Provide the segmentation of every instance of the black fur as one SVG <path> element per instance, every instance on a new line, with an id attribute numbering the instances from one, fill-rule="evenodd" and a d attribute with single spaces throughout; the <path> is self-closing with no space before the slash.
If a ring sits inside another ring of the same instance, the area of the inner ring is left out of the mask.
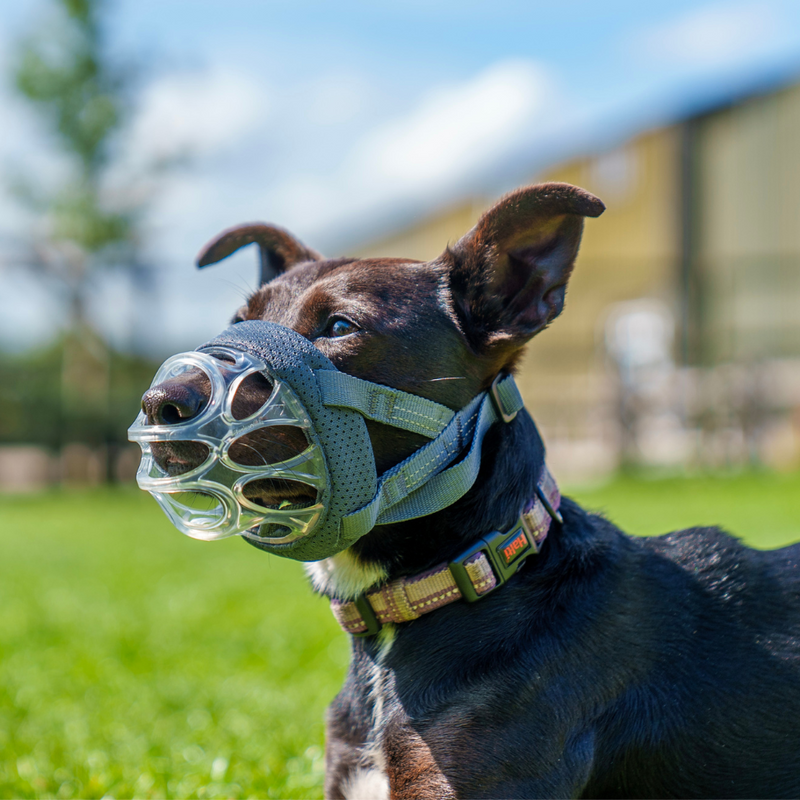
<path id="1" fill-rule="evenodd" d="M 353 660 L 346 684 L 330 709 L 328 794 L 332 797 L 367 741 L 378 744 L 387 756 L 386 770 L 394 786 L 419 768 L 418 750 L 429 752 L 415 791 L 401 797 L 799 797 L 800 785 L 800 544 L 771 552 L 753 551 L 717 528 L 690 529 L 655 538 L 629 538 L 607 520 L 564 499 L 564 526 L 555 524 L 543 548 L 508 584 L 475 604 L 456 603 L 396 628 L 395 642 L 382 662 L 377 638 L 354 638 Z M 543 450 L 532 422 L 526 413 L 488 439 L 481 482 L 460 503 L 432 517 L 373 532 L 395 555 L 416 553 L 412 559 L 392 567 L 392 576 L 421 570 L 445 555 L 419 549 L 432 536 L 441 546 L 443 530 L 450 530 L 450 556 L 466 543 L 464 532 L 507 526 L 538 477 Z M 384 694 L 377 724 L 372 693 L 377 680 Z M 429 792 L 424 775 L 436 773 L 447 782 Z M 412 536 L 417 548 L 402 546 Z"/>

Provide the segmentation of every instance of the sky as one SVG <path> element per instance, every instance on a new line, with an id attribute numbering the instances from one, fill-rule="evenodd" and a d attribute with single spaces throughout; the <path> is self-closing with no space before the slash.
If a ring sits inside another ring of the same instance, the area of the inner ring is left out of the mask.
<path id="1" fill-rule="evenodd" d="M 135 112 L 116 144 L 118 159 L 108 181 L 109 193 L 136 192 L 150 199 L 143 225 L 144 254 L 157 275 L 152 296 L 142 297 L 117 276 L 98 281 L 90 299 L 92 317 L 117 346 L 162 354 L 197 346 L 221 329 L 247 293 L 255 288 L 255 253 L 246 251 L 200 274 L 192 262 L 203 243 L 226 227 L 246 221 L 266 221 L 285 226 L 311 246 L 329 255 L 343 255 L 362 240 L 388 231 L 470 192 L 489 198 L 526 181 L 540 167 L 581 151 L 608 149 L 638 130 L 668 121 L 715 98 L 800 71 L 800 3 L 777 0 L 733 2 L 521 2 L 517 0 L 395 0 L 390 4 L 351 0 L 120 0 L 108 3 L 106 27 L 115 57 L 138 68 Z M 15 350 L 43 344 L 65 324 L 57 294 L 21 265 L 27 239 L 37 222 L 7 191 L 11 177 L 20 172 L 54 186 L 65 168 L 40 120 L 13 94 L 8 75 L 16 40 L 55 23 L 50 0 L 0 3 L 0 348 Z M 179 157 L 183 166 L 155 179 L 148 176 L 149 163 Z"/>

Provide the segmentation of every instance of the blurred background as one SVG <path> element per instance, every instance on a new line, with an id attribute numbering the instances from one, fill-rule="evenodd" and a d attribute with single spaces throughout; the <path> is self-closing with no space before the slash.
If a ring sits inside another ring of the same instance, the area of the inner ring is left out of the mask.
<path id="1" fill-rule="evenodd" d="M 0 33 L 1 109 L 0 171 L 0 487 L 16 490 L 53 484 L 130 480 L 137 460 L 124 433 L 156 362 L 219 331 L 255 284 L 255 255 L 249 251 L 206 273 L 195 273 L 192 260 L 202 244 L 226 226 L 256 219 L 280 224 L 329 256 L 375 254 L 429 259 L 465 232 L 500 194 L 521 184 L 543 180 L 571 181 L 599 195 L 609 207 L 602 219 L 589 222 L 564 316 L 532 346 L 520 378 L 526 398 L 546 436 L 555 470 L 568 480 L 604 477 L 624 466 L 684 469 L 759 464 L 785 470 L 800 463 L 800 7 L 794 2 L 674 2 L 647 9 L 626 1 L 597 6 L 569 2 L 547 10 L 524 2 L 399 3 L 380 9 L 362 3 L 214 2 L 33 0 L 3 6 Z"/>
<path id="2" fill-rule="evenodd" d="M 546 440 L 552 471 L 576 495 L 637 533 L 650 534 L 691 523 L 725 523 L 759 547 L 800 539 L 800 5 L 790 0 L 530 3 L 518 0 L 369 3 L 358 0 L 30 0 L 0 5 L 0 565 L 0 792 L 16 796 L 319 796 L 323 708 L 336 690 L 347 660 L 346 643 L 295 567 L 228 541 L 210 547 L 179 539 L 152 502 L 131 488 L 139 454 L 125 435 L 157 365 L 171 353 L 196 347 L 221 329 L 256 284 L 256 254 L 248 250 L 202 273 L 193 259 L 204 242 L 229 225 L 258 220 L 280 224 L 326 255 L 434 257 L 471 227 L 483 210 L 512 188 L 545 179 L 573 182 L 597 194 L 608 206 L 600 220 L 589 220 L 564 314 L 529 347 L 518 381 Z"/>

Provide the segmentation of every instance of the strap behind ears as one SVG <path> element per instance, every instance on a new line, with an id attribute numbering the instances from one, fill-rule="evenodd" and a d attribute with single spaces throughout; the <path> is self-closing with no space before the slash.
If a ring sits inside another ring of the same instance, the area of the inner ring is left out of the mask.
<path id="1" fill-rule="evenodd" d="M 484 392 L 457 413 L 440 435 L 381 476 L 375 497 L 365 506 L 342 519 L 343 531 L 348 538 L 352 535 L 364 535 L 376 525 L 402 521 L 427 515 L 445 508 L 460 499 L 474 484 L 480 467 L 481 445 L 486 432 L 501 416 L 491 392 Z M 502 402 L 503 412 L 512 416 L 523 407 L 522 398 L 510 374 L 497 384 L 497 393 Z M 468 446 L 469 450 L 457 465 L 447 468 Z"/>

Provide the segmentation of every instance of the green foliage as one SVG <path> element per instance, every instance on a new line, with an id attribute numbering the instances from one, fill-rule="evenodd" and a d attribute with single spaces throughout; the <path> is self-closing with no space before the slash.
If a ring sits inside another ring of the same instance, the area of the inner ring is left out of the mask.
<path id="1" fill-rule="evenodd" d="M 195 542 L 177 534 L 149 496 L 131 489 L 0 498 L 0 784 L 1 797 L 245 797 L 304 798 L 321 796 L 324 710 L 343 680 L 348 647 L 324 600 L 315 597 L 306 585 L 300 565 L 256 551 L 237 539 L 214 543 Z M 655 533 L 695 523 L 720 522 L 755 546 L 776 546 L 800 539 L 800 473 L 654 481 L 626 478 L 603 487 L 571 493 L 589 506 L 607 509 L 611 517 L 638 533 Z"/>
<path id="2" fill-rule="evenodd" d="M 0 355 L 0 441 L 6 444 L 25 442 L 55 447 L 59 439 L 58 427 L 60 422 L 60 386 L 59 379 L 61 354 L 54 347 L 23 358 Z"/>
<path id="3" fill-rule="evenodd" d="M 50 28 L 24 42 L 15 75 L 17 89 L 42 111 L 58 134 L 65 147 L 79 159 L 84 179 L 91 179 L 106 160 L 110 138 L 125 117 L 122 97 L 126 83 L 124 73 L 113 66 L 105 52 L 99 16 L 101 3 L 96 0 L 57 0 L 62 20 L 58 27 Z"/>
<path id="4" fill-rule="evenodd" d="M 142 357 L 101 349 L 103 365 L 93 364 L 90 355 L 82 354 L 78 359 L 81 370 L 72 382 L 81 389 L 77 397 L 65 398 L 64 394 L 70 384 L 63 381 L 65 340 L 62 339 L 45 349 L 18 356 L 0 353 L 0 444 L 24 443 L 36 444 L 55 449 L 67 442 L 82 442 L 94 446 L 126 443 L 127 429 L 138 412 L 141 395 L 148 387 L 158 364 Z"/>
<path id="5" fill-rule="evenodd" d="M 117 191 L 112 199 L 107 179 L 115 138 L 130 117 L 132 72 L 122 67 L 117 54 L 109 47 L 103 26 L 104 0 L 50 0 L 56 17 L 20 43 L 12 72 L 17 91 L 32 105 L 53 137 L 56 148 L 65 156 L 71 170 L 58 186 L 43 188 L 44 182 L 23 173 L 15 181 L 18 198 L 34 208 L 47 224 L 36 231 L 31 266 L 66 288 L 71 329 L 76 333 L 87 328 L 84 299 L 96 271 L 113 266 L 127 268 L 134 278 L 138 276 L 135 256 L 141 201 L 131 192 Z"/>
<path id="6" fill-rule="evenodd" d="M 60 147 L 72 160 L 76 168 L 73 176 L 45 203 L 52 219 L 52 240 L 72 242 L 87 253 L 98 253 L 109 247 L 133 241 L 135 214 L 130 210 L 110 209 L 103 198 L 100 183 L 103 167 L 107 164 L 114 135 L 125 121 L 128 109 L 127 96 L 130 76 L 114 62 L 107 50 L 100 18 L 103 3 L 98 0 L 56 0 L 62 22 L 58 26 L 46 27 L 21 45 L 14 76 L 17 90 L 36 107 L 55 134 Z"/>
<path id="7" fill-rule="evenodd" d="M 52 238 L 57 241 L 67 241 L 75 243 L 88 253 L 95 253 L 121 246 L 130 246 L 134 238 L 136 214 L 132 212 L 105 209 L 95 188 L 85 180 L 64 186 L 52 200 L 50 210 L 52 221 Z"/>

